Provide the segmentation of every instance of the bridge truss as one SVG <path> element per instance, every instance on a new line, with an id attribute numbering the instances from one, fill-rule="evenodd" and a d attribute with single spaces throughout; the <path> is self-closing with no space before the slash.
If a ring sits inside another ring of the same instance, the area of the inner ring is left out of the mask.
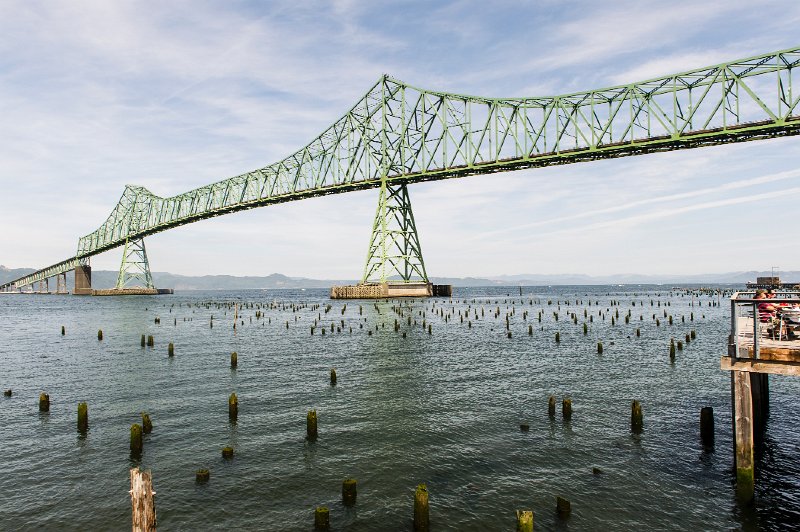
<path id="1" fill-rule="evenodd" d="M 424 90 L 384 75 L 348 112 L 303 148 L 275 164 L 164 199 L 142 187 L 129 185 L 105 222 L 95 231 L 79 239 L 76 256 L 0 287 L 2 290 L 17 289 L 69 269 L 92 256 L 167 229 L 242 210 L 311 197 L 380 187 L 380 202 L 362 281 L 427 279 L 407 190 L 408 183 L 451 178 L 787 136 L 800 133 L 800 91 L 793 90 L 800 64 L 800 47 L 625 85 L 551 97 L 515 98 L 490 98 Z M 399 200 L 393 208 L 386 208 L 385 200 Z"/>

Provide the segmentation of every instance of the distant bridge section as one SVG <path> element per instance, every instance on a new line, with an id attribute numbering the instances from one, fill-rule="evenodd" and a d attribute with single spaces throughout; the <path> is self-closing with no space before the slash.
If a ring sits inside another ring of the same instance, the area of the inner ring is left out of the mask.
<path id="1" fill-rule="evenodd" d="M 418 182 L 659 152 L 795 135 L 800 133 L 800 90 L 793 91 L 800 62 L 800 47 L 626 85 L 549 97 L 515 98 L 490 98 L 424 90 L 384 75 L 348 112 L 302 149 L 275 164 L 164 199 L 139 186 L 127 186 L 117 206 L 97 230 L 79 239 L 76 259 L 85 259 L 143 237 L 192 222 L 247 209 L 323 195 Z M 16 289 L 33 281 L 30 275 L 12 283 Z M 67 268 L 72 258 L 59 264 Z"/>

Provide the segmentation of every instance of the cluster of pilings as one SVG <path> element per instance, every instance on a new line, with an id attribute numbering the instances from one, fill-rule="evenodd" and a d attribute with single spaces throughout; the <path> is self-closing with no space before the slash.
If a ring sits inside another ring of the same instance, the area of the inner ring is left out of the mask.
<path id="1" fill-rule="evenodd" d="M 631 294 L 624 299 L 612 299 L 602 306 L 597 295 L 567 300 L 544 299 L 537 297 L 486 297 L 466 299 L 401 300 L 380 304 L 373 302 L 349 302 L 335 308 L 331 303 L 289 302 L 222 302 L 176 303 L 167 308 L 171 315 L 176 307 L 190 309 L 194 315 L 199 308 L 208 311 L 208 327 L 219 324 L 236 335 L 246 328 L 270 327 L 294 335 L 395 334 L 405 338 L 411 334 L 430 336 L 450 327 L 459 327 L 491 334 L 524 337 L 542 334 L 545 322 L 559 327 L 552 338 L 556 346 L 569 337 L 574 342 L 584 341 L 597 346 L 598 356 L 603 355 L 603 338 L 589 335 L 596 320 L 621 328 L 627 327 L 631 342 L 642 336 L 641 325 L 646 320 L 670 337 L 669 357 L 674 361 L 676 354 L 698 337 L 695 329 L 688 329 L 693 322 L 706 318 L 701 309 L 703 305 L 718 306 L 716 300 L 702 301 L 699 294 L 688 292 L 677 297 L 692 297 L 692 309 L 697 298 L 698 312 L 672 313 L 669 297 Z M 145 435 L 154 430 L 149 413 L 141 412 L 141 423 L 133 423 L 130 428 L 131 457 L 140 458 L 145 448 Z M 429 522 L 427 487 L 422 483 L 415 492 L 413 521 L 417 530 L 426 530 Z M 701 411 L 699 434 L 705 446 L 714 446 L 713 410 L 708 406 Z M 630 429 L 633 434 L 641 434 L 645 426 L 642 403 L 631 399 Z M 312 443 L 319 437 L 317 410 L 309 410 L 306 415 L 306 439 Z M 356 504 L 356 479 L 345 479 L 342 489 L 343 505 Z M 86 434 L 89 428 L 88 405 L 80 402 L 77 407 L 79 433 Z M 239 418 L 239 398 L 234 391 L 227 397 L 229 421 L 235 424 Z M 323 529 L 331 525 L 329 508 L 319 506 L 314 513 L 315 526 Z M 533 527 L 533 511 L 517 510 L 516 516 L 519 529 L 527 530 L 528 523 Z M 571 506 L 569 499 L 556 495 L 556 510 L 561 517 L 568 518 Z M 566 423 L 572 419 L 574 406 L 569 396 L 561 399 L 562 417 Z M 195 481 L 202 484 L 210 481 L 212 471 L 204 467 L 195 471 Z M 156 348 L 153 334 L 141 334 L 140 348 Z M 49 412 L 50 396 L 43 392 L 39 398 L 39 412 Z M 551 396 L 548 401 L 548 417 L 556 418 L 557 397 Z M 223 459 L 233 459 L 235 450 L 231 445 L 221 449 Z M 238 369 L 239 354 L 233 350 L 230 354 L 230 369 Z M 331 367 L 329 376 L 332 387 L 338 384 L 337 370 Z M 168 358 L 176 355 L 175 345 L 169 341 L 166 350 Z M 101 328 L 96 335 L 99 342 L 105 339 Z M 522 431 L 529 431 L 529 425 L 524 422 L 519 424 Z M 182 322 L 192 321 L 195 316 L 183 317 Z M 161 317 L 156 317 L 153 324 L 161 325 Z M 66 335 L 66 329 L 61 325 L 60 335 Z M 178 319 L 174 317 L 172 327 L 178 326 Z M 614 341 L 606 341 L 606 346 L 614 346 Z M 592 474 L 599 474 L 601 469 L 595 468 Z M 13 391 L 7 390 L 5 396 L 10 397 Z M 372 311 L 365 316 L 365 307 Z"/>

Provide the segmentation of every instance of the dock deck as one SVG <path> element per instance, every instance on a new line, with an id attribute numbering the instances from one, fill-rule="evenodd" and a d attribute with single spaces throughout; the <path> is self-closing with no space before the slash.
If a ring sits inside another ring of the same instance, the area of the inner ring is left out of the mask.
<path id="1" fill-rule="evenodd" d="M 763 433 L 769 413 L 769 375 L 800 376 L 800 291 L 780 291 L 771 298 L 760 292 L 748 291 L 734 294 L 731 300 L 731 329 L 727 356 L 721 357 L 721 370 L 730 371 L 734 425 L 736 482 L 737 499 L 747 504 L 754 498 L 755 435 Z"/>

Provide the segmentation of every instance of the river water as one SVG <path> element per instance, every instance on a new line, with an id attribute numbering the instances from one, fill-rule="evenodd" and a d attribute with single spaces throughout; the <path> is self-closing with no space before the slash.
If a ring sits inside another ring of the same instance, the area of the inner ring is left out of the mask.
<path id="1" fill-rule="evenodd" d="M 516 509 L 533 509 L 537 530 L 658 530 L 789 529 L 800 524 L 800 378 L 770 378 L 771 415 L 757 466 L 755 507 L 741 509 L 735 502 L 732 469 L 730 377 L 718 368 L 729 331 L 729 304 L 717 294 L 692 295 L 662 287 L 522 287 L 455 289 L 452 300 L 330 301 L 325 290 L 267 290 L 181 293 L 155 297 L 0 296 L 0 386 L 14 395 L 0 399 L 0 529 L 130 530 L 129 468 L 137 466 L 152 470 L 159 527 L 163 530 L 312 530 L 314 507 L 329 506 L 333 530 L 410 530 L 415 486 L 427 483 L 433 530 L 514 530 Z M 143 411 L 149 412 L 154 426 L 140 459 L 129 455 L 129 429 Z M 704 450 L 699 439 L 699 412 L 704 405 L 714 407 L 717 440 L 713 450 Z M 353 509 L 341 505 L 341 482 L 350 476 L 358 480 L 358 503 Z M 644 432 L 630 432 L 631 400 L 642 401 Z M 669 338 L 682 339 L 694 329 L 697 337 L 669 363 Z M 76 431 L 76 408 L 80 401 L 88 402 L 89 431 L 82 435 Z M 319 417 L 319 439 L 306 442 L 306 413 L 315 408 Z M 233 391 L 239 398 L 238 422 L 229 422 L 226 402 Z M 566 519 L 556 515 L 556 495 L 570 499 L 572 512 Z M 571 397 L 574 415 L 568 423 L 561 418 L 561 398 Z M 38 413 L 39 392 L 50 393 L 50 413 Z M 195 470 L 210 468 L 210 482 L 196 484 Z M 559 399 L 556 418 L 548 417 L 548 396 Z M 140 347 L 141 334 L 154 335 L 155 347 Z M 232 461 L 221 458 L 225 445 L 236 449 Z M 238 352 L 238 369 L 230 369 L 230 352 Z M 331 367 L 337 368 L 338 385 L 330 386 Z M 175 357 L 166 356 L 169 342 L 175 345 Z"/>

